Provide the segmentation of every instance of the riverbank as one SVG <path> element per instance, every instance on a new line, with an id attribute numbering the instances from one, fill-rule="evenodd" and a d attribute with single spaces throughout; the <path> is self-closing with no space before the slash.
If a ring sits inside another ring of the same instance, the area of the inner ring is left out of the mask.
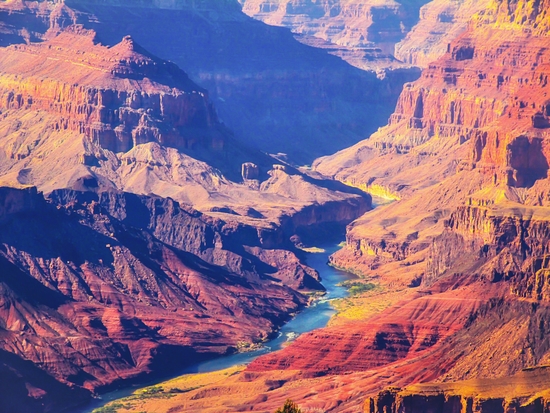
<path id="1" fill-rule="evenodd" d="M 134 401 L 139 401 L 165 398 L 174 393 L 165 393 L 166 384 L 159 384 L 184 375 L 223 371 L 248 364 L 256 358 L 264 354 L 282 349 L 302 334 L 326 326 L 332 317 L 336 314 L 336 310 L 331 306 L 330 301 L 336 299 L 348 297 L 348 290 L 344 283 L 346 281 L 356 279 L 355 275 L 339 270 L 328 265 L 329 256 L 339 249 L 339 245 L 322 245 L 313 252 L 306 252 L 305 263 L 319 272 L 323 284 L 326 289 L 326 294 L 315 301 L 298 314 L 282 327 L 276 337 L 257 350 L 232 354 L 192 365 L 184 369 L 177 375 L 153 382 L 143 383 L 104 394 L 88 406 L 72 413 L 93 413 L 116 412 L 120 411 L 125 413 L 133 410 L 128 409 L 129 397 Z M 140 388 L 149 388 L 153 392 L 144 395 L 132 396 Z M 159 386 L 163 387 L 163 391 L 159 392 L 154 389 Z"/>

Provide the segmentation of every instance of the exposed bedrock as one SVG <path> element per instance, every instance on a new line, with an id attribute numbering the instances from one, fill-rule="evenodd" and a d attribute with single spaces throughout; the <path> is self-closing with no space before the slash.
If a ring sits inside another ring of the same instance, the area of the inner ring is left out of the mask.
<path id="1" fill-rule="evenodd" d="M 519 399 L 506 400 L 504 394 L 500 397 L 491 398 L 460 396 L 462 395 L 448 395 L 443 392 L 440 393 L 434 392 L 423 394 L 402 395 L 397 391 L 386 391 L 382 392 L 377 396 L 369 399 L 365 404 L 364 412 L 369 413 L 402 413 L 439 412 L 452 413 L 456 412 L 475 413 L 502 413 L 506 412 L 521 413 L 530 413 L 547 412 L 550 407 L 548 400 L 543 398 L 538 398 L 525 402 Z"/>
<path id="2" fill-rule="evenodd" d="M 271 1 L 253 0 L 239 0 L 243 7 L 243 11 L 249 15 L 270 24 L 280 25 L 291 28 L 295 32 L 323 38 L 339 45 L 359 47 L 377 46 L 383 48 L 386 44 L 397 43 L 416 22 L 419 7 L 425 2 L 421 0 L 409 3 L 381 2 L 374 4 L 367 2 L 361 3 L 344 0 L 326 0 L 319 2 L 313 2 L 305 0 L 297 2 L 286 0 Z M 394 50 L 387 50 L 390 54 Z"/>
<path id="3" fill-rule="evenodd" d="M 267 26 L 248 17 L 241 12 L 237 2 L 203 3 L 173 3 L 169 5 L 151 1 L 136 2 L 122 1 L 67 1 L 57 3 L 25 1 L 1 6 L 5 45 L 11 42 L 23 43 L 30 35 L 30 40 L 44 39 L 75 23 L 96 31 L 100 42 L 110 46 L 117 44 L 124 36 L 131 35 L 137 42 L 156 55 L 175 62 L 195 80 L 208 90 L 224 123 L 233 130 L 241 141 L 271 153 L 286 153 L 291 161 L 298 163 L 309 163 L 318 156 L 334 152 L 363 138 L 385 122 L 393 107 L 403 84 L 418 77 L 418 71 L 402 70 L 389 70 L 381 80 L 374 72 L 369 73 L 352 67 L 324 51 L 302 45 L 285 29 Z M 33 24 L 26 28 L 27 20 L 32 20 Z M 302 145 L 292 145 L 299 139 Z M 148 33 L 140 29 L 145 25 Z"/>
<path id="4" fill-rule="evenodd" d="M 444 222 L 457 207 L 468 203 L 498 210 L 497 204 L 509 202 L 521 205 L 548 207 L 550 201 L 548 174 L 550 156 L 548 132 L 548 78 L 550 67 L 545 51 L 550 45 L 548 36 L 541 28 L 546 26 L 544 5 L 534 2 L 516 2 L 508 8 L 498 1 L 493 1 L 473 16 L 466 31 L 449 43 L 445 55 L 427 66 L 419 80 L 405 86 L 387 126 L 382 128 L 368 139 L 334 155 L 318 159 L 313 165 L 316 170 L 376 195 L 396 201 L 391 205 L 378 208 L 350 225 L 347 236 L 348 246 L 333 258 L 337 265 L 365 272 L 376 269 L 383 263 L 402 261 L 404 270 L 409 269 L 414 280 L 424 273 L 416 264 L 424 260 L 432 238 L 443 231 Z"/>
<path id="5" fill-rule="evenodd" d="M 447 272 L 476 274 L 492 282 L 507 282 L 512 293 L 520 297 L 545 301 L 549 301 L 550 282 L 548 278 L 550 269 L 550 222 L 544 210 L 535 208 L 500 210 L 494 211 L 486 207 L 466 206 L 460 208 L 451 215 L 444 233 L 433 240 L 423 283 L 429 284 Z"/>
<path id="6" fill-rule="evenodd" d="M 127 37 L 111 48 L 98 44 L 96 32 L 74 26 L 41 43 L 6 47 L 0 58 L 0 108 L 3 120 L 0 130 L 0 173 L 3 183 L 12 186 L 35 186 L 47 193 L 62 188 L 93 191 L 116 190 L 169 197 L 213 215 L 236 221 L 235 225 L 248 224 L 253 233 L 260 227 L 262 242 L 270 248 L 283 245 L 297 227 L 313 224 L 314 216 L 308 222 L 292 224 L 294 213 L 318 215 L 315 224 L 330 223 L 343 225 L 369 209 L 370 200 L 357 191 L 325 180 L 310 178 L 291 167 L 277 164 L 274 158 L 239 143 L 228 129 L 219 122 L 205 91 L 189 80 L 188 76 L 173 64 L 153 56 Z M 283 233 L 277 230 L 283 215 L 285 221 Z"/>
<path id="7" fill-rule="evenodd" d="M 454 1 L 442 0 L 433 0 L 422 6 L 419 14 L 420 18 L 417 24 L 408 32 L 406 37 L 395 46 L 395 56 L 403 62 L 426 68 L 429 64 L 442 56 L 447 52 L 448 44 L 468 28 L 468 24 L 472 16 L 481 11 L 485 10 L 490 3 L 490 0 L 458 0 Z"/>
<path id="8" fill-rule="evenodd" d="M 199 144 L 212 149 L 223 150 L 224 134 L 205 91 L 190 81 L 186 74 L 175 65 L 149 55 L 129 37 L 124 38 L 121 43 L 110 49 L 95 44 L 95 32 L 83 32 L 75 34 L 62 34 L 46 45 L 40 44 L 13 46 L 2 54 L 0 61 L 2 80 L 0 91 L 0 109 L 4 111 L 43 111 L 56 116 L 56 122 L 50 126 L 56 130 L 66 130 L 84 134 L 91 142 L 114 152 L 126 152 L 137 145 L 149 142 L 157 142 L 164 145 L 179 148 L 192 148 Z M 74 65 L 93 66 L 92 76 L 88 76 L 91 69 L 74 70 Z"/>
<path id="9" fill-rule="evenodd" d="M 427 67 L 420 80 L 405 86 L 388 126 L 379 130 L 371 138 L 335 155 L 318 160 L 313 166 L 317 171 L 393 199 L 393 203 L 376 208 L 348 226 L 347 246 L 334 256 L 334 263 L 360 272 L 391 290 L 395 287 L 404 299 L 366 320 L 353 320 L 301 336 L 285 350 L 256 359 L 247 369 L 252 372 L 299 370 L 307 372 L 307 377 L 329 377 L 317 395 L 287 388 L 303 400 L 304 405 L 313 406 L 323 391 L 343 401 L 334 411 L 355 411 L 353 403 L 362 396 L 369 396 L 365 408 L 370 412 L 514 411 L 539 412 L 547 408 L 548 379 L 541 379 L 536 387 L 520 370 L 550 362 L 548 339 L 549 204 L 547 106 L 547 79 L 550 69 L 546 51 L 550 44 L 546 31 L 548 3 L 533 1 L 494 1 L 472 18 L 467 31 L 450 43 L 444 56 Z M 454 392 L 445 387 L 461 380 L 470 380 Z M 484 391 L 475 388 L 486 384 Z"/>
<path id="10" fill-rule="evenodd" d="M 51 195 L 57 203 L 48 202 L 33 190 L 1 188 L 0 277 L 1 300 L 0 307 L 0 347 L 9 353 L 7 368 L 20 373 L 12 394 L 1 392 L 8 406 L 22 391 L 29 396 L 20 400 L 21 411 L 34 411 L 29 407 L 43 402 L 47 406 L 35 411 L 57 411 L 59 404 L 77 402 L 90 395 L 81 389 L 96 390 L 110 388 L 123 380 L 127 382 L 151 374 L 164 374 L 205 358 L 234 351 L 242 343 L 252 343 L 264 340 L 306 302 L 307 298 L 295 290 L 299 288 L 319 288 L 317 273 L 301 264 L 292 252 L 260 248 L 256 233 L 239 251 L 226 250 L 236 238 L 243 237 L 238 228 L 224 228 L 225 223 L 206 218 L 167 199 L 140 197 L 129 194 L 96 194 L 59 191 Z M 50 378 L 41 384 L 26 376 L 29 370 L 24 360 L 30 361 Z M 75 399 L 56 402 L 55 397 L 73 392 Z M 285 264 L 272 266 L 278 260 Z"/>
<path id="11" fill-rule="evenodd" d="M 393 57 L 395 44 L 401 40 L 417 22 L 420 5 L 426 4 L 425 0 L 406 2 L 382 1 L 374 2 L 370 1 L 360 2 L 346 0 L 300 1 L 279 0 L 275 1 L 251 0 L 239 0 L 245 13 L 268 24 L 286 27 L 299 35 L 297 39 L 307 44 L 323 48 L 353 65 L 368 70 L 379 70 L 383 72 L 392 67 L 405 67 Z"/>
<path id="12" fill-rule="evenodd" d="M 281 249 L 285 247 L 292 250 L 292 244 L 288 240 L 294 232 L 285 232 L 281 227 L 269 229 L 259 228 L 211 217 L 167 198 L 145 196 L 113 191 L 108 191 L 96 193 L 67 190 L 57 190 L 48 196 L 57 204 L 78 210 L 87 209 L 100 213 L 108 214 L 126 225 L 151 232 L 157 239 L 175 248 L 191 253 L 212 264 L 220 266 L 243 276 L 255 278 L 259 275 L 276 279 L 288 286 L 297 289 L 309 288 L 322 289 L 317 273 L 312 269 L 302 264 L 293 252 Z M 340 205 L 335 208 L 337 214 Z M 292 231 L 297 230 L 292 226 Z"/>

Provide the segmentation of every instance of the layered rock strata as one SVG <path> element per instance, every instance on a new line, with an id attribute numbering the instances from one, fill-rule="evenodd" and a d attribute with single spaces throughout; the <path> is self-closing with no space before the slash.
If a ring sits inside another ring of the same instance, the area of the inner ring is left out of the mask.
<path id="1" fill-rule="evenodd" d="M 129 36 L 109 47 L 101 44 L 97 33 L 75 24 L 78 15 L 63 2 L 10 2 L 0 7 L 12 11 L 2 27 L 21 24 L 17 17 L 35 18 L 48 24 L 33 26 L 33 36 L 43 42 L 7 46 L 0 55 L 0 183 L 24 189 L 3 188 L 0 193 L 2 299 L 1 329 L 2 371 L 11 371 L 6 377 L 18 377 L 2 394 L 3 406 L 19 406 L 15 411 L 56 411 L 123 382 L 140 379 L 147 374 L 162 374 L 205 358 L 225 354 L 264 340 L 308 301 L 298 290 L 322 290 L 317 273 L 301 263 L 289 238 L 295 234 L 306 233 L 314 226 L 342 226 L 370 208 L 370 198 L 340 184 L 309 176 L 262 153 L 242 146 L 218 119 L 205 90 L 197 86 L 175 65 L 149 54 Z M 190 4 L 162 3 L 150 10 L 172 13 Z M 34 186 L 49 195 L 47 202 L 30 186 Z M 149 9 L 143 4 L 137 6 L 141 13 Z M 207 8 L 206 15 L 215 15 L 215 10 Z M 248 165 L 242 177 L 242 164 Z"/>
<path id="2" fill-rule="evenodd" d="M 308 177 L 290 167 L 274 166 L 275 159 L 237 143 L 231 132 L 219 122 L 206 92 L 195 84 L 175 65 L 152 56 L 127 36 L 116 46 L 108 48 L 97 43 L 96 33 L 75 26 L 48 41 L 29 45 L 16 45 L 6 48 L 0 60 L 2 126 L 0 132 L 3 162 L 0 168 L 3 184 L 13 186 L 34 185 L 47 192 L 62 188 L 96 191 L 107 188 L 171 197 L 217 216 L 227 216 L 236 221 L 266 228 L 283 225 L 303 210 L 302 215 L 327 216 L 317 221 L 346 222 L 369 208 L 368 199 L 342 185 L 338 186 Z M 255 164 L 254 171 L 241 176 L 241 164 Z M 308 207 L 318 204 L 324 212 L 311 212 Z"/>
<path id="3" fill-rule="evenodd" d="M 270 153 L 285 153 L 295 163 L 310 163 L 315 157 L 335 151 L 358 141 L 384 123 L 391 110 L 404 82 L 417 78 L 418 72 L 389 71 L 381 81 L 376 74 L 353 68 L 325 51 L 302 45 L 287 30 L 264 25 L 249 18 L 240 11 L 237 2 L 171 2 L 91 1 L 67 1 L 55 3 L 40 1 L 9 2 L 0 6 L 3 44 L 43 39 L 56 34 L 62 29 L 77 23 L 96 31 L 102 44 L 116 45 L 125 35 L 131 35 L 136 41 L 154 54 L 173 61 L 210 92 L 224 122 L 233 130 L 241 141 Z M 292 144 L 298 139 L 304 143 L 303 148 Z M 146 35 L 140 28 L 145 26 L 149 28 Z M 363 113 L 373 113 L 369 118 Z"/>
<path id="4" fill-rule="evenodd" d="M 419 21 L 395 47 L 395 57 L 403 62 L 425 68 L 432 62 L 444 55 L 447 51 L 448 44 L 468 29 L 468 25 L 473 15 L 485 11 L 490 2 L 486 0 L 479 1 L 461 0 L 448 1 L 444 0 L 434 0 L 427 3 L 420 8 Z"/>
<path id="5" fill-rule="evenodd" d="M 211 149 L 223 149 L 224 137 L 206 92 L 189 80 L 186 74 L 173 64 L 153 57 L 136 45 L 131 37 L 126 37 L 115 47 L 108 49 L 96 44 L 95 33 L 83 31 L 76 34 L 66 32 L 45 44 L 18 45 L 12 46 L 2 54 L 0 62 L 2 81 L 0 95 L 1 111 L 39 111 L 55 115 L 57 119 L 52 127 L 56 130 L 70 131 L 85 135 L 91 143 L 114 152 L 126 152 L 140 144 L 151 142 L 178 148 L 192 148 L 199 143 Z M 24 157 L 25 153 L 11 153 L 13 157 Z"/>
<path id="6" fill-rule="evenodd" d="M 447 54 L 427 68 L 420 80 L 405 87 L 388 125 L 365 141 L 332 157 L 321 159 L 315 167 L 320 171 L 368 191 L 401 201 L 364 217 L 348 231 L 348 252 L 355 251 L 355 257 L 363 258 L 368 269 L 387 258 L 401 261 L 430 246 L 429 238 L 443 231 L 443 220 L 449 216 L 452 208 L 471 203 L 490 207 L 503 201 L 533 206 L 546 206 L 548 152 L 545 126 L 546 94 L 545 90 L 549 67 L 542 56 L 548 45 L 548 36 L 535 34 L 540 26 L 536 12 L 531 21 L 510 11 L 511 17 L 501 17 L 508 12 L 496 2 L 485 12 L 481 12 L 471 21 L 470 30 L 449 45 Z M 415 218 L 403 218 L 404 210 L 416 210 Z M 342 256 L 342 262 L 351 263 L 354 258 Z M 519 20 L 525 20 L 520 29 Z"/>
<path id="7" fill-rule="evenodd" d="M 328 0 L 319 2 L 279 0 L 280 1 L 240 0 L 245 13 L 268 24 L 287 27 L 295 33 L 300 34 L 299 40 L 318 47 L 323 47 L 355 66 L 369 70 L 383 70 L 390 67 L 400 67 L 399 62 L 393 57 L 394 47 L 417 22 L 419 9 L 426 1 L 405 2 L 401 3 L 393 1 L 360 2 L 347 0 Z M 326 40 L 327 46 L 317 42 L 312 42 L 312 38 Z"/>
<path id="8" fill-rule="evenodd" d="M 403 301 L 366 320 L 357 320 L 304 335 L 282 351 L 257 359 L 247 370 L 262 377 L 282 370 L 307 372 L 305 377 L 322 376 L 318 379 L 306 379 L 303 389 L 294 382 L 285 389 L 307 408 L 323 408 L 329 411 L 357 411 L 362 394 L 374 395 L 387 387 L 434 381 L 485 380 L 497 390 L 500 384 L 515 381 L 510 377 L 527 367 L 547 364 L 550 352 L 546 340 L 547 322 L 549 214 L 547 165 L 550 158 L 546 125 L 547 78 L 550 68 L 544 56 L 550 44 L 545 31 L 547 3 L 531 1 L 514 3 L 495 1 L 473 18 L 466 32 L 450 44 L 446 54 L 427 68 L 419 81 L 405 87 L 389 125 L 355 147 L 315 163 L 316 170 L 369 191 L 394 199 L 392 203 L 368 213 L 348 227 L 347 246 L 334 257 L 334 264 L 355 270 L 389 288 L 403 291 Z M 517 399 L 500 390 L 480 397 L 458 392 L 421 393 L 420 387 L 411 393 L 390 390 L 366 401 L 366 411 L 442 411 L 446 408 L 470 411 L 540 411 L 545 402 L 532 387 Z M 266 406 L 285 392 L 284 388 L 261 405 Z M 549 389 L 545 381 L 538 389 L 543 392 Z M 333 396 L 334 404 L 321 403 Z"/>
<path id="9" fill-rule="evenodd" d="M 50 406 L 59 406 L 55 399 L 71 390 L 75 397 L 63 403 L 77 403 L 89 391 L 107 388 L 120 381 L 141 377 L 145 374 L 164 374 L 204 358 L 235 351 L 241 343 L 252 343 L 264 340 L 291 314 L 308 300 L 285 284 L 305 288 L 318 286 L 315 273 L 295 262 L 294 271 L 290 272 L 293 256 L 288 251 L 264 250 L 264 254 L 287 261 L 288 270 L 271 268 L 244 249 L 240 255 L 223 249 L 224 238 L 247 237 L 237 230 L 223 227 L 225 223 L 206 220 L 196 211 L 182 209 L 171 201 L 159 198 L 150 199 L 129 194 L 103 194 L 101 200 L 84 193 L 56 192 L 54 197 L 62 203 L 46 202 L 36 191 L 2 188 L 0 255 L 2 300 L 0 342 L 8 361 L 7 368 L 20 371 L 15 393 L 2 393 L 7 406 L 22 394 L 19 411 L 28 411 L 31 405 L 43 403 L 42 411 L 52 411 Z M 29 361 L 51 379 L 42 381 L 22 367 Z M 200 259 L 198 253 L 212 261 L 219 259 L 227 265 L 217 266 Z M 234 262 L 235 273 L 230 270 L 229 261 Z M 250 248 L 254 248 L 254 239 L 249 239 Z"/>
<path id="10" fill-rule="evenodd" d="M 501 379 L 474 380 L 454 383 L 444 383 L 433 385 L 417 385 L 408 387 L 404 389 L 394 389 L 382 392 L 378 395 L 366 401 L 364 411 L 368 413 L 397 412 L 410 413 L 422 411 L 453 411 L 486 413 L 501 412 L 546 412 L 550 406 L 548 399 L 549 393 L 547 385 L 548 379 L 548 366 L 536 368 L 526 369 L 512 377 Z"/>

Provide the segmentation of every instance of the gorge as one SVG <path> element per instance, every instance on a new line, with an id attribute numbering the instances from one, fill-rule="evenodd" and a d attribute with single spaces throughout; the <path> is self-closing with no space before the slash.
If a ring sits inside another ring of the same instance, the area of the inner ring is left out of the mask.
<path id="1" fill-rule="evenodd" d="M 173 375 L 198 362 L 257 348 L 326 290 L 318 266 L 309 265 L 306 256 L 330 239 L 347 241 L 329 258 L 331 266 L 355 274 L 348 297 L 330 302 L 335 311 L 325 327 L 302 333 L 282 348 L 225 370 L 181 377 L 137 391 L 134 404 L 116 400 L 103 408 L 113 412 L 275 412 L 289 397 L 305 412 L 546 412 L 549 407 L 548 366 L 550 362 L 550 270 L 549 97 L 550 3 L 546 0 L 458 0 L 406 1 L 306 0 L 239 1 L 11 0 L 0 2 L 0 387 L 0 412 L 67 412 L 110 390 Z"/>

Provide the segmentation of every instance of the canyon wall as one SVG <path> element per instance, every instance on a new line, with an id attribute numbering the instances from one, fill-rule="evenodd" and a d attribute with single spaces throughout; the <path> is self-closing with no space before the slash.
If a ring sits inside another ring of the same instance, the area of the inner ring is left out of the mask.
<path id="1" fill-rule="evenodd" d="M 371 268 L 387 256 L 401 261 L 407 256 L 413 256 L 422 250 L 426 253 L 430 238 L 442 231 L 444 221 L 453 209 L 468 202 L 488 207 L 501 203 L 509 202 L 532 206 L 546 206 L 548 201 L 547 167 L 549 157 L 546 127 L 546 80 L 550 67 L 543 57 L 549 38 L 538 32 L 540 13 L 534 12 L 530 18 L 516 17 L 516 9 L 505 10 L 495 1 L 488 9 L 475 15 L 467 31 L 449 45 L 446 55 L 429 65 L 419 80 L 405 86 L 387 126 L 364 141 L 331 157 L 321 158 L 314 167 L 321 172 L 368 191 L 372 188 L 384 188 L 394 199 L 399 198 L 392 206 L 375 211 L 353 224 L 348 232 L 348 247 L 334 259 L 344 266 L 352 266 L 355 259 L 363 260 L 356 267 Z M 403 218 L 407 210 L 417 211 L 414 218 Z M 407 254 L 399 256 L 394 253 L 394 249 L 407 250 Z M 508 20 L 522 19 L 522 27 Z M 416 275 L 421 275 L 423 270 L 419 268 Z"/>
<path id="2" fill-rule="evenodd" d="M 323 291 L 318 274 L 299 260 L 302 255 L 290 240 L 294 235 L 305 237 L 314 227 L 329 233 L 371 208 L 370 197 L 339 183 L 313 177 L 242 143 L 219 119 L 207 93 L 173 63 L 155 57 L 125 33 L 119 37 L 120 17 L 152 18 L 160 36 L 166 36 L 166 17 L 175 15 L 202 22 L 215 20 L 223 14 L 231 26 L 249 20 L 230 4 L 201 2 L 198 8 L 179 2 L 79 2 L 75 11 L 64 2 L 11 2 L 1 5 L 1 42 L 16 43 L 1 49 L 0 66 L 0 183 L 9 186 L 0 189 L 0 258 L 1 276 L 0 346 L 3 372 L 16 379 L 2 391 L 2 406 L 19 406 L 10 412 L 58 411 L 89 399 L 91 394 L 152 375 L 166 374 L 191 363 L 253 346 L 271 336 L 289 317 L 309 301 L 303 291 Z M 90 10 L 98 8 L 101 12 L 112 29 L 106 28 Z M 155 46 L 167 46 L 156 37 L 144 37 Z M 368 75 L 377 87 L 389 88 Z M 141 26 L 128 24 L 142 36 Z M 193 49 L 203 60 L 206 53 Z M 49 196 L 46 201 L 35 187 Z M 179 36 L 172 45 L 182 45 Z M 97 25 L 102 33 L 89 29 Z"/>
<path id="3" fill-rule="evenodd" d="M 506 383 L 530 383 L 521 369 L 548 364 L 550 351 L 546 338 L 548 307 L 548 258 L 549 228 L 548 180 L 547 77 L 550 67 L 544 56 L 550 44 L 545 28 L 547 6 L 538 2 L 493 2 L 471 18 L 466 31 L 450 43 L 443 57 L 429 64 L 419 80 L 405 86 L 390 122 L 369 139 L 335 155 L 317 160 L 313 169 L 364 190 L 384 195 L 394 201 L 369 212 L 348 226 L 346 246 L 332 257 L 334 265 L 354 270 L 385 291 L 395 291 L 402 298 L 389 307 L 363 319 L 359 317 L 302 336 L 284 350 L 256 359 L 246 370 L 261 377 L 283 371 L 302 371 L 303 388 L 293 381 L 285 389 L 303 408 L 353 412 L 367 399 L 361 408 L 371 412 L 468 411 L 543 411 L 549 384 L 542 379 L 536 388 L 528 384 L 517 395 Z M 446 392 L 445 385 L 471 379 L 462 389 Z M 486 393 L 470 391 L 476 383 L 486 383 Z M 280 393 L 268 395 L 264 407 L 285 392 L 284 386 Z M 351 303 L 364 303 L 377 298 L 374 293 Z"/>
<path id="4" fill-rule="evenodd" d="M 57 388 L 46 380 L 41 388 L 35 376 L 21 376 L 19 382 L 29 390 L 19 401 L 22 411 L 39 402 L 59 407 L 62 402 L 54 402 L 56 396 L 71 388 L 76 398 L 65 400 L 68 404 L 80 402 L 91 391 L 109 388 L 121 380 L 132 380 L 150 373 L 163 374 L 205 358 L 234 351 L 243 343 L 251 344 L 265 339 L 308 299 L 292 288 L 320 288 L 316 272 L 301 265 L 290 251 L 253 249 L 258 240 L 246 233 L 246 228 L 239 230 L 204 217 L 196 211 L 181 208 L 172 201 L 159 198 L 152 199 L 129 194 L 104 194 L 99 197 L 89 193 L 58 191 L 48 203 L 36 191 L 1 188 L 3 204 L 0 262 L 2 269 L 2 302 L 0 343 L 3 351 L 11 354 L 12 363 L 24 365 L 26 360 L 58 382 Z M 286 267 L 275 268 L 253 256 L 252 251 L 276 259 L 286 260 Z M 239 238 L 248 238 L 249 251 L 242 244 L 237 252 L 225 249 Z M 19 388 L 13 395 L 2 393 L 10 406 L 23 390 Z M 200 256 L 223 265 L 219 266 L 203 261 Z"/>
<path id="5" fill-rule="evenodd" d="M 97 1 L 79 2 L 68 0 L 54 5 L 46 2 L 26 2 L 2 5 L 3 39 L 22 42 L 26 39 L 41 39 L 56 33 L 62 28 L 78 23 L 97 32 L 99 41 L 106 45 L 117 45 L 125 35 L 131 35 L 137 42 L 156 55 L 175 62 L 203 87 L 209 90 L 211 99 L 215 102 L 221 120 L 236 133 L 237 139 L 271 153 L 284 153 L 295 163 L 310 163 L 315 157 L 333 152 L 356 142 L 375 130 L 389 115 L 404 82 L 416 79 L 418 71 L 389 71 L 382 80 L 377 75 L 353 68 L 325 51 L 302 45 L 285 29 L 268 26 L 249 18 L 230 4 L 209 2 L 202 9 L 197 1 L 194 7 L 175 7 L 170 9 L 156 6 L 156 2 L 101 2 Z M 291 144 L 299 139 L 304 144 L 299 146 Z M 137 29 L 146 26 L 147 33 Z M 368 118 L 363 113 L 372 113 Z"/>
<path id="6" fill-rule="evenodd" d="M 361 2 L 346 0 L 328 0 L 319 2 L 282 0 L 276 1 L 240 0 L 245 13 L 268 24 L 286 27 L 301 35 L 297 38 L 304 43 L 325 48 L 355 66 L 369 70 L 383 70 L 389 67 L 399 67 L 400 65 L 393 56 L 394 47 L 417 22 L 419 9 L 426 1 L 400 2 Z M 321 39 L 328 43 L 315 42 L 312 38 Z"/>
<path id="7" fill-rule="evenodd" d="M 492 379 L 428 385 L 416 385 L 403 389 L 394 389 L 382 392 L 366 401 L 364 411 L 368 413 L 396 412 L 409 413 L 433 411 L 438 412 L 492 413 L 505 412 L 546 412 L 550 407 L 548 397 L 549 393 L 545 382 L 548 380 L 548 366 L 543 367 L 526 369 L 516 375 L 505 379 Z"/>
<path id="8" fill-rule="evenodd" d="M 468 29 L 468 25 L 472 16 L 485 10 L 491 2 L 487 0 L 478 1 L 464 0 L 455 0 L 451 1 L 441 0 L 433 0 L 420 8 L 419 21 L 395 47 L 395 56 L 403 62 L 424 68 L 428 67 L 430 63 L 436 60 L 447 52 L 447 45 Z"/>
<path id="9" fill-rule="evenodd" d="M 6 50 L 0 61 L 2 81 L 0 92 L 0 109 L 4 111 L 43 111 L 55 115 L 58 119 L 53 127 L 57 130 L 66 130 L 85 135 L 91 142 L 114 152 L 126 152 L 137 145 L 149 142 L 154 142 L 178 148 L 188 148 L 200 144 L 207 147 L 223 149 L 224 139 L 214 111 L 205 92 L 188 79 L 187 75 L 173 64 L 151 57 L 128 37 L 110 50 L 94 44 L 95 33 L 85 31 L 76 35 L 63 33 L 47 44 L 19 45 Z M 93 67 L 93 70 L 73 70 L 78 65 Z M 132 82 L 147 78 L 150 82 Z"/>
<path id="10" fill-rule="evenodd" d="M 0 131 L 3 162 L 0 168 L 3 184 L 13 186 L 34 185 L 46 193 L 63 188 L 86 190 L 118 189 L 143 194 L 153 193 L 171 197 L 207 212 L 258 227 L 279 226 L 282 220 L 295 223 L 294 228 L 306 226 L 291 216 L 303 210 L 301 215 L 326 216 L 315 222 L 346 222 L 368 209 L 370 201 L 358 191 L 309 177 L 267 155 L 242 145 L 218 119 L 206 92 L 195 84 L 175 65 L 151 55 L 128 36 L 111 48 L 97 44 L 97 33 L 75 26 L 44 42 L 30 45 L 14 45 L 4 49 L 0 62 L 2 126 Z M 242 176 L 242 165 L 255 164 L 256 176 Z M 316 212 L 309 206 L 317 204 L 325 210 Z M 292 236 L 290 227 L 283 233 L 288 237 Z"/>

